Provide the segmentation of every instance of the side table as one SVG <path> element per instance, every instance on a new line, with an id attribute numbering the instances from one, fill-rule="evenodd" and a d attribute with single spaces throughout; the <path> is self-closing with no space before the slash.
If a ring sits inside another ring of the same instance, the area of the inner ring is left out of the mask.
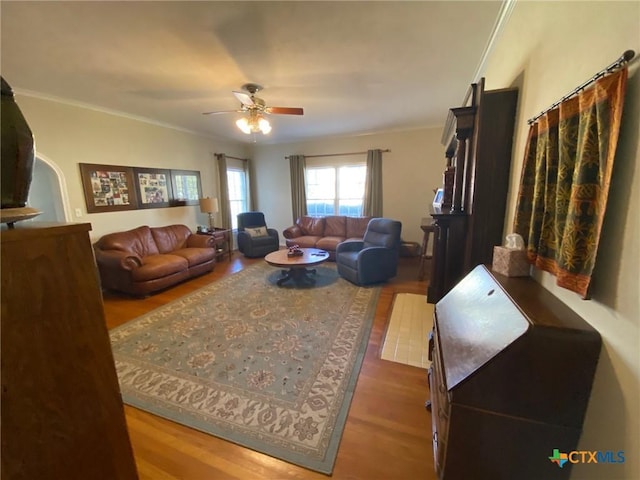
<path id="1" fill-rule="evenodd" d="M 198 231 L 197 233 L 203 235 L 209 235 L 213 237 L 215 242 L 216 254 L 216 260 L 222 258 L 222 260 L 227 253 L 230 262 L 232 257 L 231 240 L 231 230 L 217 227 L 214 227 L 207 232 L 202 232 Z"/>
<path id="2" fill-rule="evenodd" d="M 429 238 L 431 234 L 435 234 L 435 230 L 436 226 L 432 223 L 429 222 L 430 219 L 423 218 L 420 227 L 423 232 L 423 239 L 421 248 L 420 259 L 420 263 L 418 277 L 420 281 L 424 279 L 426 266 L 426 260 L 431 260 L 431 255 L 428 254 L 428 250 Z"/>

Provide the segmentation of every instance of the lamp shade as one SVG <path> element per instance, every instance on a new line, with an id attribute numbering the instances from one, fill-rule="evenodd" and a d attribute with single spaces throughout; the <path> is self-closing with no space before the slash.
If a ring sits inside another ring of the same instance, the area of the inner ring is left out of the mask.
<path id="1" fill-rule="evenodd" d="M 201 213 L 217 213 L 219 210 L 218 198 L 213 198 L 207 197 L 199 199 L 200 209 Z"/>

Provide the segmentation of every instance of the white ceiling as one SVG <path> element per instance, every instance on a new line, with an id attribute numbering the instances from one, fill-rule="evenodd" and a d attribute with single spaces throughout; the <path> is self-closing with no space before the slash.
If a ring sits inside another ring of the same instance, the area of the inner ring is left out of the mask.
<path id="1" fill-rule="evenodd" d="M 499 1 L 424 1 L 212 2 L 208 1 L 76 2 L 1 1 L 1 73 L 17 93 L 42 96 L 117 112 L 208 135 L 244 142 L 281 143 L 327 136 L 359 134 L 443 125 L 449 108 L 460 103 L 475 75 L 503 4 Z M 202 115 L 204 111 L 236 109 L 240 105 L 231 92 L 249 81 L 265 86 L 259 96 L 272 106 L 304 107 L 305 116 L 269 115 L 274 130 L 267 136 L 242 134 L 233 123 L 242 114 Z"/>

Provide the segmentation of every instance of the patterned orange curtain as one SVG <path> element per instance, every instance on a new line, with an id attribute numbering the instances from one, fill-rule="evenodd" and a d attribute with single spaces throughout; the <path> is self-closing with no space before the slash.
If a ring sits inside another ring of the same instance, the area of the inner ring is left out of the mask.
<path id="1" fill-rule="evenodd" d="M 595 261 L 606 205 L 621 119 L 627 76 L 627 67 L 596 81 L 592 87 L 565 101 L 539 118 L 530 128 L 526 149 L 514 224 L 514 232 L 521 234 L 527 243 L 527 256 L 531 264 L 556 276 L 558 285 L 578 293 L 584 298 L 588 298 L 588 290 Z"/>

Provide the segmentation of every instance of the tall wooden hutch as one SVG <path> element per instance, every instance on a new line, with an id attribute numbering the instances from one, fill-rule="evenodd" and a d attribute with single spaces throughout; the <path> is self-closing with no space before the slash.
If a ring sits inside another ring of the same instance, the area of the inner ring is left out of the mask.
<path id="1" fill-rule="evenodd" d="M 451 109 L 443 140 L 446 146 L 447 166 L 445 177 L 453 177 L 453 185 L 445 181 L 445 199 L 450 199 L 440 211 L 432 213 L 435 226 L 435 240 L 431 275 L 427 295 L 428 302 L 436 303 L 461 279 L 478 264 L 491 264 L 494 246 L 502 244 L 503 228 L 508 189 L 514 128 L 518 91 L 514 88 L 485 91 L 483 78 L 476 84 L 472 84 L 466 105 Z"/>

